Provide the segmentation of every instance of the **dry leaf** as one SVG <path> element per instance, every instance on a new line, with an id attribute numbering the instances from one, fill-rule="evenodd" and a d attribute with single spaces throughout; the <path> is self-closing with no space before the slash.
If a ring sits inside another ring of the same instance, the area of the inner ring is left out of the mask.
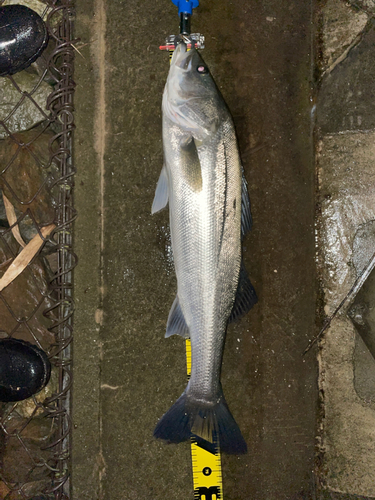
<path id="1" fill-rule="evenodd" d="M 11 229 L 12 232 L 14 237 L 19 244 L 24 248 L 26 245 L 20 233 L 18 224 L 17 223 L 17 217 L 15 211 L 15 210 L 12 204 L 5 195 L 6 194 L 2 193 L 3 195 L 4 204 L 6 212 L 7 219 L 10 227 L 14 225 Z"/>
<path id="2" fill-rule="evenodd" d="M 20 253 L 14 260 L 9 267 L 0 280 L 0 291 L 10 284 L 26 267 L 37 253 L 45 241 L 40 237 L 39 232 L 23 249 Z M 55 224 L 51 224 L 51 225 L 41 228 L 40 232 L 44 238 L 49 235 L 56 226 Z"/>

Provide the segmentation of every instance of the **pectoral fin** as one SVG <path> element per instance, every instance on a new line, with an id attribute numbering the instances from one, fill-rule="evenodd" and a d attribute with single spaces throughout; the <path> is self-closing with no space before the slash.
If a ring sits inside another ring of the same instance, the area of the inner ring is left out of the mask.
<path id="1" fill-rule="evenodd" d="M 250 281 L 246 270 L 242 261 L 240 271 L 239 281 L 234 304 L 231 314 L 229 318 L 229 322 L 235 321 L 243 316 L 257 303 L 258 299 L 255 291 Z"/>
<path id="2" fill-rule="evenodd" d="M 165 337 L 169 337 L 173 335 L 179 335 L 185 338 L 189 338 L 190 336 L 189 330 L 182 312 L 179 301 L 178 296 L 176 296 L 171 308 L 168 319 L 167 324 L 167 328 L 166 332 Z"/>
<path id="3" fill-rule="evenodd" d="M 157 185 L 153 202 L 151 212 L 153 214 L 161 210 L 167 205 L 169 197 L 168 184 L 168 177 L 165 165 L 164 165 L 161 172 Z"/>
<path id="4" fill-rule="evenodd" d="M 187 182 L 192 190 L 197 193 L 202 190 L 202 175 L 200 162 L 198 154 L 196 140 L 191 136 L 184 139 L 181 143 L 181 155 L 183 159 L 182 163 L 185 165 L 184 172 L 184 177 Z"/>

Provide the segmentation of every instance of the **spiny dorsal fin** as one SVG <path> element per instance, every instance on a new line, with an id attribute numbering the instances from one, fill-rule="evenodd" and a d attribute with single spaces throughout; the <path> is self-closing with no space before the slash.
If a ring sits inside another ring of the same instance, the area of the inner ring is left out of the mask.
<path id="1" fill-rule="evenodd" d="M 242 166 L 242 178 L 241 201 L 241 235 L 243 239 L 246 234 L 251 230 L 252 226 L 252 222 L 251 209 L 250 200 L 247 187 L 247 182 L 245 178 L 244 172 Z"/>

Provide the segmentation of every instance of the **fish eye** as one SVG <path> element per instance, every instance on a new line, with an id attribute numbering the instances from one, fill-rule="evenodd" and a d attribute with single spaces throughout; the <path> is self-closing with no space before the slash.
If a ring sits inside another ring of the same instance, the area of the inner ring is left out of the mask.
<path id="1" fill-rule="evenodd" d="M 203 74 L 207 74 L 209 72 L 208 67 L 203 65 L 199 65 L 197 68 L 198 73 Z"/>

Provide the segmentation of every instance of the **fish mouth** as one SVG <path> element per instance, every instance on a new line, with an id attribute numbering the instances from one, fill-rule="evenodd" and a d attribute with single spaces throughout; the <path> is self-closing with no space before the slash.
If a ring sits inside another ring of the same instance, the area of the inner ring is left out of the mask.
<path id="1" fill-rule="evenodd" d="M 178 44 L 174 52 L 171 64 L 183 71 L 188 72 L 191 68 L 191 64 L 192 56 L 194 52 L 195 48 L 188 50 L 186 41 L 182 39 Z"/>

